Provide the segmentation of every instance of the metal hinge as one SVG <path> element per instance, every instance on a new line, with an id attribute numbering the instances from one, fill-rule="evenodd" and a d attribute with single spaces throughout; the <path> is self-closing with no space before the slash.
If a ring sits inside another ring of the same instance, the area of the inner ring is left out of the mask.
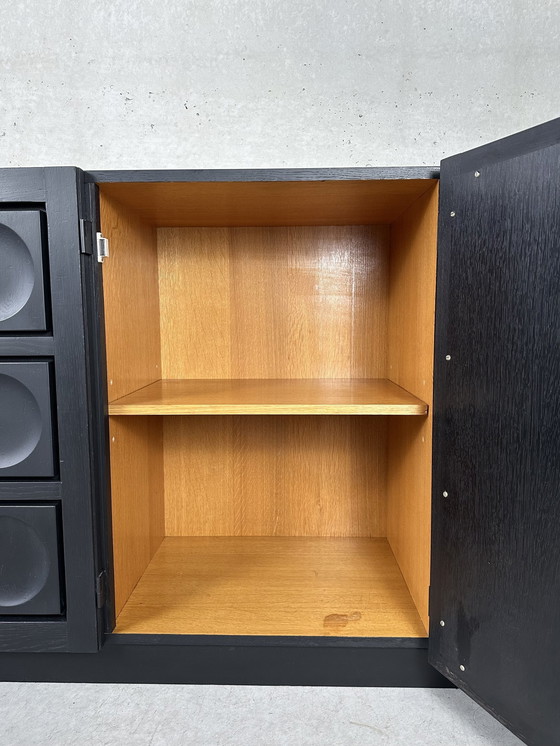
<path id="1" fill-rule="evenodd" d="M 84 219 L 80 219 L 80 252 L 91 256 L 94 252 L 94 243 L 95 245 L 95 251 L 98 262 L 102 263 L 105 258 L 109 256 L 109 240 L 103 236 L 101 232 L 96 233 L 94 242 L 93 229 L 93 225 L 92 221 Z"/>
<path id="2" fill-rule="evenodd" d="M 98 610 L 104 607 L 106 603 L 107 595 L 107 575 L 105 569 L 99 573 L 96 579 L 96 603 Z"/>
<path id="3" fill-rule="evenodd" d="M 96 240 L 97 258 L 98 262 L 102 263 L 105 258 L 109 257 L 109 243 L 108 239 L 103 236 L 101 232 L 96 232 Z"/>
<path id="4" fill-rule="evenodd" d="M 91 255 L 93 252 L 93 225 L 90 220 L 80 219 L 79 223 L 80 231 L 80 253 Z"/>

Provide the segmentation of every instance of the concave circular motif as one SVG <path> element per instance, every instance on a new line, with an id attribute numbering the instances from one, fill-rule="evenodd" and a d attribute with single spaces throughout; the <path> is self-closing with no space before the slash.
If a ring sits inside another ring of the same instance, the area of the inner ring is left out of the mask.
<path id="1" fill-rule="evenodd" d="M 44 587 L 49 575 L 50 567 L 50 562 L 47 550 L 43 542 L 34 529 L 23 521 L 10 516 L 0 516 L 0 606 L 9 607 L 19 606 L 33 599 Z"/>
<path id="2" fill-rule="evenodd" d="M 19 312 L 26 304 L 32 293 L 35 281 L 35 276 L 33 260 L 27 246 L 20 236 L 7 226 L 0 224 L 0 322 L 5 321 Z"/>
<path id="3" fill-rule="evenodd" d="M 42 429 L 41 411 L 35 398 L 26 386 L 10 375 L 0 374 L 0 468 L 7 468 L 20 463 L 32 453 L 40 440 Z"/>

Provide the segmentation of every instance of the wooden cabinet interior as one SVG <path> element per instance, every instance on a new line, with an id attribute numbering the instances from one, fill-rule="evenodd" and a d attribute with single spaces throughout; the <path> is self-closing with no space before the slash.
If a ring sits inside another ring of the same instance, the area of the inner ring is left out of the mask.
<path id="1" fill-rule="evenodd" d="M 391 414 L 426 415 L 428 405 L 387 379 L 333 379 L 313 378 L 309 379 L 169 379 L 157 381 L 109 404 L 109 415 L 219 414 L 367 414 L 384 415 Z"/>
<path id="2" fill-rule="evenodd" d="M 111 473 L 117 633 L 237 634 L 420 637 L 427 634 L 431 482 L 431 417 L 437 213 L 437 180 L 407 180 L 296 182 L 128 183 L 100 184 L 101 227 L 110 241 L 111 257 L 103 267 L 111 445 Z"/>

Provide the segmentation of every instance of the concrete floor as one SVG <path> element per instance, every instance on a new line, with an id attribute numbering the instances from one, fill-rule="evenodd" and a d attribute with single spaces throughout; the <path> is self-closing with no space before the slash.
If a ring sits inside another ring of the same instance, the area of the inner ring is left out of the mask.
<path id="1" fill-rule="evenodd" d="M 458 690 L 334 688 L 131 685 L 0 683 L 0 745 L 8 746 L 174 746 L 318 746 L 519 746 L 521 742 Z"/>

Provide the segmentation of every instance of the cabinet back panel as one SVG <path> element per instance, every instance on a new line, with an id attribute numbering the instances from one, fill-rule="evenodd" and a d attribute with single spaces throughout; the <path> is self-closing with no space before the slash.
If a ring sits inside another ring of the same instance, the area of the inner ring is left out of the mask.
<path id="1" fill-rule="evenodd" d="M 163 378 L 307 378 L 384 377 L 386 373 L 389 226 L 302 226 L 267 228 L 158 228 L 159 271 Z"/>
<path id="2" fill-rule="evenodd" d="M 386 441 L 387 417 L 333 416 L 195 416 L 197 417 L 164 417 L 165 520 L 167 536 L 296 536 L 373 537 L 385 536 Z"/>

